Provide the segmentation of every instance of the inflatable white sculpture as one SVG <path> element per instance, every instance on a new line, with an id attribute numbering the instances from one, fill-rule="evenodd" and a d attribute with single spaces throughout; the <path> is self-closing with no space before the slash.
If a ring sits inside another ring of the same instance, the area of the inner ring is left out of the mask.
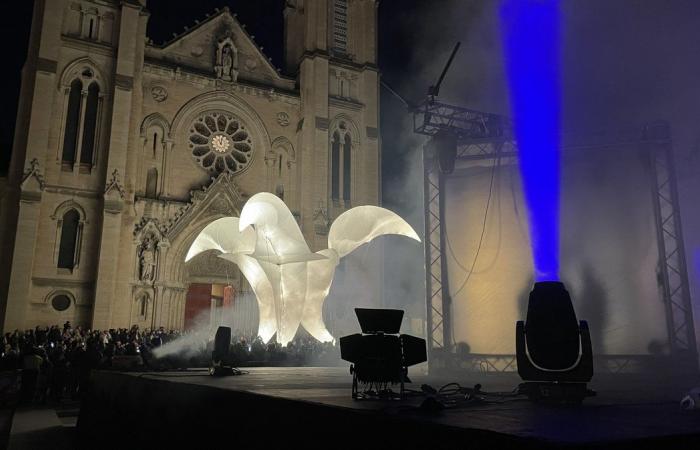
<path id="1" fill-rule="evenodd" d="M 260 313 L 259 336 L 266 342 L 277 332 L 277 342 L 285 345 L 292 340 L 300 325 L 319 341 L 325 342 L 332 341 L 333 337 L 326 328 L 322 316 L 323 302 L 328 294 L 339 259 L 378 236 L 389 234 L 402 235 L 420 242 L 420 238 L 408 223 L 391 211 L 376 206 L 359 206 L 344 212 L 331 225 L 328 237 L 328 248 L 315 253 L 311 252 L 296 221 L 284 202 L 271 193 L 259 193 L 250 198 L 243 207 L 240 218 L 228 217 L 216 220 L 205 227 L 192 244 L 186 256 L 186 262 L 204 251 L 213 250 L 220 252 L 220 257 L 237 265 L 250 284 L 257 298 Z"/>

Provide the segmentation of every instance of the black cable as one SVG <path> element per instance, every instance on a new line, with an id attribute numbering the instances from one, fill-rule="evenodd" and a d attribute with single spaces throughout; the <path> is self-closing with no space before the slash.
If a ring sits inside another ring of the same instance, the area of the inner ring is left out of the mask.
<path id="1" fill-rule="evenodd" d="M 489 210 L 493 191 L 493 187 L 496 169 L 500 164 L 500 155 L 494 162 L 491 173 L 488 196 L 482 224 L 482 228 L 480 237 L 476 252 L 470 269 L 464 281 L 458 290 L 451 294 L 452 299 L 461 292 L 467 284 L 472 275 L 482 247 L 485 234 Z"/>

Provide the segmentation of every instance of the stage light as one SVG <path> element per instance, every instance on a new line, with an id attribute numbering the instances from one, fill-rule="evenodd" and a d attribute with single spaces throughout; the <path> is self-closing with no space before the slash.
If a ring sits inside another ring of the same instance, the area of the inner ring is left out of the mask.
<path id="1" fill-rule="evenodd" d="M 209 372 L 211 376 L 240 375 L 242 372 L 234 367 L 236 365 L 230 352 L 231 338 L 232 333 L 230 327 L 219 326 L 216 332 L 214 342 L 214 348 L 212 352 L 212 356 Z"/>
<path id="2" fill-rule="evenodd" d="M 560 176 L 559 141 L 560 135 L 560 59 L 559 0 L 505 0 L 501 12 L 503 39 L 509 88 L 523 189 L 528 209 L 529 228 L 535 271 L 535 280 L 540 281 L 559 280 L 559 228 Z"/>
<path id="3" fill-rule="evenodd" d="M 592 348 L 587 321 L 577 321 L 569 293 L 562 282 L 536 282 L 529 296 L 526 322 L 519 321 L 516 325 L 516 348 L 518 372 L 525 383 L 521 384 L 521 391 L 534 400 L 574 403 L 580 403 L 586 396 L 595 395 L 586 386 L 593 376 Z"/>
<path id="4" fill-rule="evenodd" d="M 426 341 L 420 338 L 403 334 L 399 335 L 400 327 L 404 312 L 400 310 L 388 309 L 370 309 L 356 308 L 355 310 L 362 332 L 340 338 L 341 359 L 352 363 L 350 370 L 353 376 L 352 398 L 384 397 L 391 398 L 395 396 L 389 386 L 400 384 L 399 398 L 403 397 L 405 383 L 411 381 L 408 377 L 408 367 L 427 360 Z M 363 385 L 363 392 L 359 392 L 358 384 Z"/>
<path id="5" fill-rule="evenodd" d="M 222 253 L 218 256 L 237 265 L 250 284 L 258 302 L 260 317 L 258 335 L 266 342 L 276 334 L 278 343 L 285 345 L 292 340 L 300 325 L 320 342 L 331 342 L 334 338 L 326 328 L 322 318 L 323 304 L 329 292 L 335 271 L 340 259 L 362 245 L 381 235 L 393 234 L 405 236 L 420 242 L 420 238 L 408 223 L 391 211 L 373 206 L 359 206 L 346 211 L 334 220 L 328 233 L 328 248 L 315 253 L 311 252 L 294 217 L 282 200 L 270 193 L 260 193 L 251 197 L 242 209 L 240 218 L 229 217 L 216 220 L 205 227 L 192 244 L 186 256 L 186 262 L 204 251 L 213 250 Z"/>

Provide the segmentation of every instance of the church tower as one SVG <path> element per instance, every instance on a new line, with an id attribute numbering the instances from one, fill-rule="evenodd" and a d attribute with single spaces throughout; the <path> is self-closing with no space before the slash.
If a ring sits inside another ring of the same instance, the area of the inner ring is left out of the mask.
<path id="1" fill-rule="evenodd" d="M 0 289 L 4 329 L 9 330 L 44 321 L 56 311 L 71 309 L 75 320 L 89 324 L 93 311 L 93 301 L 97 291 L 107 292 L 115 281 L 107 275 L 116 272 L 108 267 L 118 240 L 114 239 L 114 230 L 125 200 L 123 185 L 130 124 L 134 118 L 135 83 L 141 72 L 147 17 L 144 1 L 99 1 L 36 0 L 27 59 L 22 71 L 22 86 L 6 195 L 3 201 L 3 271 Z"/>
<path id="2" fill-rule="evenodd" d="M 311 160 L 304 167 L 302 177 L 314 180 L 318 185 L 315 191 L 326 193 L 321 199 L 312 198 L 309 191 L 304 202 L 307 208 L 317 208 L 315 215 L 305 214 L 305 226 L 309 227 L 308 219 L 316 215 L 315 227 L 322 227 L 319 212 L 325 211 L 326 218 L 331 220 L 348 208 L 369 201 L 374 205 L 380 202 L 379 82 L 377 62 L 377 2 L 373 0 L 288 0 L 285 12 L 285 67 L 288 72 L 298 74 L 300 93 L 304 107 L 302 140 Z M 325 239 L 318 239 L 318 245 L 322 245 Z"/>

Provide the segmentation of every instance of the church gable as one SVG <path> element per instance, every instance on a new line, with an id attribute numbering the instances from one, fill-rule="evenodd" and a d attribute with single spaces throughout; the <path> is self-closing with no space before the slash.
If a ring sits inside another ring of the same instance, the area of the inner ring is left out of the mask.
<path id="1" fill-rule="evenodd" d="M 220 13 L 207 19 L 160 47 L 151 47 L 147 53 L 150 58 L 170 64 L 187 67 L 209 74 L 213 77 L 228 81 L 246 80 L 266 84 L 290 81 L 283 78 L 241 25 L 228 9 L 224 8 Z"/>

